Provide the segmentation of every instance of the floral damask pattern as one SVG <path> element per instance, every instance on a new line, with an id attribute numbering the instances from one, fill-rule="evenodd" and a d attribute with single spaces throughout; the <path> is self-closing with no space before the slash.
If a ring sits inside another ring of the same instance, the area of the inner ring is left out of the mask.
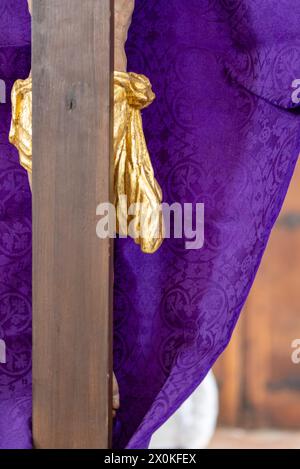
<path id="1" fill-rule="evenodd" d="M 272 228 L 282 205 L 300 150 L 300 111 L 291 99 L 293 79 L 300 78 L 300 7 L 291 0 L 276 1 L 240 0 L 168 0 L 136 0 L 136 7 L 127 45 L 130 71 L 147 74 L 158 99 L 143 113 L 144 130 L 157 178 L 163 190 L 164 200 L 170 203 L 205 202 L 205 244 L 202 250 L 186 250 L 183 239 L 167 239 L 154 256 L 141 255 L 129 240 L 116 241 L 115 285 L 115 367 L 120 386 L 121 408 L 115 424 L 114 441 L 115 447 L 140 448 L 147 446 L 152 434 L 197 387 L 228 342 L 252 284 Z"/>
<path id="2" fill-rule="evenodd" d="M 28 75 L 30 68 L 30 17 L 28 13 L 26 0 L 0 0 L 0 79 L 5 82 L 6 92 L 6 103 L 0 103 L 0 338 L 6 342 L 6 363 L 0 365 L 0 448 L 22 449 L 31 447 L 31 330 L 31 199 L 26 172 L 20 166 L 17 152 L 9 143 L 8 139 L 11 117 L 10 92 L 14 81 L 19 78 L 24 78 Z"/>
<path id="3" fill-rule="evenodd" d="M 298 4 L 292 0 L 189 0 L 137 0 L 127 47 L 130 71 L 147 74 L 157 95 L 155 103 L 143 113 L 144 128 L 155 171 L 167 202 L 205 202 L 205 244 L 202 250 L 186 251 L 183 239 L 166 239 L 160 250 L 152 256 L 142 254 L 131 240 L 117 240 L 115 260 L 115 370 L 120 384 L 121 406 L 114 428 L 114 447 L 144 448 L 154 432 L 197 387 L 228 342 L 255 276 L 271 230 L 283 202 L 300 150 L 300 109 L 291 100 L 291 79 L 300 78 L 299 51 L 299 33 L 300 13 Z M 11 109 L 9 101 L 0 105 L 0 336 L 7 343 L 7 364 L 0 364 L 0 448 L 29 448 L 31 444 L 30 420 L 31 414 L 31 234 L 30 195 L 26 174 L 19 166 L 17 153 L 8 142 Z M 30 20 L 26 0 L 0 0 L 0 78 L 6 81 L 8 98 L 14 80 L 28 76 L 30 65 Z"/>

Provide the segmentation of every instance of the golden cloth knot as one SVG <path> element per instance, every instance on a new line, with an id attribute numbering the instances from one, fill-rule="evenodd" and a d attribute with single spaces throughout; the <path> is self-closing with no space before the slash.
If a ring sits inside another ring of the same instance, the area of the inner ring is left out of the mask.
<path id="1" fill-rule="evenodd" d="M 19 151 L 20 164 L 30 173 L 32 172 L 32 79 L 31 76 L 25 80 L 17 80 L 13 86 L 11 98 L 12 102 L 12 121 L 9 136 L 10 141 Z"/>
<path id="2" fill-rule="evenodd" d="M 159 248 L 163 240 L 163 219 L 161 210 L 162 194 L 160 187 L 155 179 L 153 170 L 143 131 L 142 119 L 140 110 L 150 105 L 156 97 L 146 76 L 133 73 L 114 72 L 114 182 L 115 206 L 117 210 L 117 230 L 121 235 L 128 234 L 141 246 L 141 250 L 146 253 L 153 253 Z M 16 81 L 12 91 L 12 120 L 9 138 L 10 142 L 15 145 L 19 152 L 20 163 L 30 174 L 32 170 L 32 80 L 31 75 L 28 79 Z"/>
<path id="3" fill-rule="evenodd" d="M 159 248 L 163 240 L 163 218 L 161 209 L 162 195 L 161 189 L 155 178 L 143 131 L 142 119 L 140 110 L 150 105 L 156 97 L 152 91 L 150 82 L 147 77 L 135 73 L 115 72 L 114 77 L 114 183 L 115 205 L 117 209 L 117 229 L 120 234 L 126 233 L 127 228 L 129 233 L 140 246 L 142 251 L 146 253 L 153 253 Z M 127 200 L 122 201 L 125 195 Z"/>

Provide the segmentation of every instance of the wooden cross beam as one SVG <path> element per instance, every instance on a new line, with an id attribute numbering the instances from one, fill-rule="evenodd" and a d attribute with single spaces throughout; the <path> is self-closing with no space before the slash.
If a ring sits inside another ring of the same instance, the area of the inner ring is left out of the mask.
<path id="1" fill-rule="evenodd" d="M 110 446 L 111 424 L 112 319 L 111 310 L 111 271 L 112 243 L 108 240 L 99 240 L 96 235 L 96 208 L 99 203 L 111 200 L 112 174 L 110 162 L 112 143 L 113 2 L 109 0 L 33 0 L 33 183 L 33 433 L 35 448 L 106 448 Z"/>

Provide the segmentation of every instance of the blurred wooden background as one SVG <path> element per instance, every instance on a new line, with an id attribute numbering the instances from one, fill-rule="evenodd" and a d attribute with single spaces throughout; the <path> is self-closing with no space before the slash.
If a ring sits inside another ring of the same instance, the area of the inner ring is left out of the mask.
<path id="1" fill-rule="evenodd" d="M 220 388 L 220 424 L 225 426 L 262 427 L 300 428 L 300 364 L 294 364 L 291 359 L 292 350 L 291 345 L 293 340 L 300 337 L 300 162 L 299 162 L 282 211 L 273 231 L 259 271 L 231 343 L 214 368 Z"/>

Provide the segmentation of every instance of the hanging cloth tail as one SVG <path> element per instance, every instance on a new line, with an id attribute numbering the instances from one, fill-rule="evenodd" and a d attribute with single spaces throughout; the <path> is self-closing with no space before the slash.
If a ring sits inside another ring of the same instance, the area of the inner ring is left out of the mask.
<path id="1" fill-rule="evenodd" d="M 114 95 L 115 99 L 114 112 L 114 177 L 115 205 L 117 209 L 117 229 L 120 234 L 128 234 L 141 246 L 141 250 L 146 253 L 154 253 L 161 246 L 164 236 L 163 218 L 161 209 L 162 197 L 162 191 L 154 176 L 154 173 L 144 135 L 141 114 L 141 110 L 151 104 L 156 97 L 152 91 L 150 82 L 145 76 L 132 73 L 114 72 Z"/>

